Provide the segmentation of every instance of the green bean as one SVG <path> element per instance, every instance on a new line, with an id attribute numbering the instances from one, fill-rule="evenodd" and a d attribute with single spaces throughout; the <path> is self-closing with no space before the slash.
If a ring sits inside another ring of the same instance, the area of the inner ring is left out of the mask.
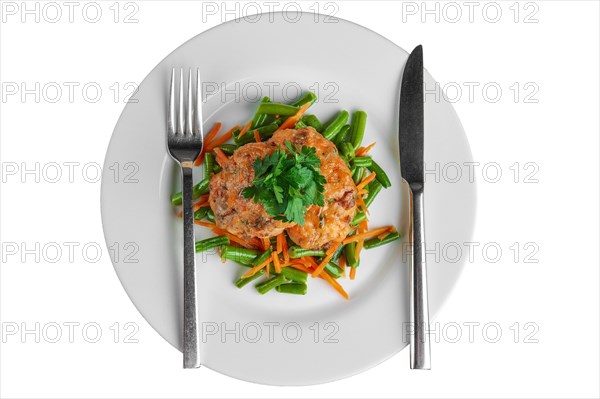
<path id="1" fill-rule="evenodd" d="M 367 215 L 363 212 L 357 212 L 351 222 L 352 225 L 357 225 L 363 221 L 367 219 Z"/>
<path id="2" fill-rule="evenodd" d="M 207 194 L 209 189 L 209 184 L 210 180 L 205 178 L 195 185 L 193 187 L 193 198 L 196 199 L 202 195 Z M 182 205 L 182 192 L 177 192 L 171 196 L 171 201 L 172 205 Z"/>
<path id="3" fill-rule="evenodd" d="M 358 266 L 358 260 L 355 255 L 356 255 L 356 242 L 351 242 L 347 244 L 346 243 L 345 251 L 345 255 L 347 263 L 348 266 L 353 267 L 353 268 Z"/>
<path id="4" fill-rule="evenodd" d="M 263 295 L 274 288 L 286 282 L 287 282 L 285 276 L 281 274 L 257 285 L 256 286 L 257 291 L 262 295 Z"/>
<path id="5" fill-rule="evenodd" d="M 296 114 L 300 108 L 300 106 L 289 105 L 278 103 L 261 103 L 257 109 L 257 113 L 272 115 L 291 116 Z"/>
<path id="6" fill-rule="evenodd" d="M 369 249 L 384 245 L 399 239 L 400 238 L 400 234 L 398 232 L 394 232 L 389 234 L 381 240 L 377 238 L 370 239 L 365 241 L 364 243 L 364 247 L 365 249 Z"/>
<path id="7" fill-rule="evenodd" d="M 229 245 L 230 241 L 227 236 L 223 235 L 224 236 L 219 236 L 206 239 L 200 241 L 196 241 L 195 246 L 195 252 L 202 252 L 224 245 Z"/>
<path id="8" fill-rule="evenodd" d="M 214 223 L 215 221 L 215 217 L 214 213 L 212 209 L 209 209 L 206 216 L 207 220 Z"/>
<path id="9" fill-rule="evenodd" d="M 344 142 L 340 144 L 340 151 L 345 159 L 348 161 L 352 161 L 353 160 L 355 156 L 355 152 L 354 148 L 351 143 L 347 142 Z"/>
<path id="10" fill-rule="evenodd" d="M 265 261 L 271 256 L 272 252 L 273 251 L 269 248 L 256 258 L 254 260 L 251 264 L 253 268 L 254 267 L 257 266 Z"/>
<path id="11" fill-rule="evenodd" d="M 255 138 L 254 133 L 256 130 L 258 132 L 262 141 L 268 140 L 279 127 L 276 123 L 272 123 L 247 132 L 240 139 L 239 136 L 234 138 L 237 145 L 240 146 L 253 142 L 255 142 Z"/>
<path id="12" fill-rule="evenodd" d="M 267 117 L 267 115 L 265 114 L 259 113 L 257 108 L 257 110 L 253 118 L 251 126 L 251 130 L 261 126 L 265 121 Z M 260 105 L 261 104 L 270 102 L 269 96 L 265 96 L 261 101 Z"/>
<path id="13" fill-rule="evenodd" d="M 298 246 L 293 246 L 289 248 L 288 253 L 290 258 L 299 258 L 305 256 L 314 256 L 321 257 L 326 255 L 324 250 L 317 250 L 305 249 Z"/>
<path id="14" fill-rule="evenodd" d="M 235 282 L 235 285 L 239 288 L 241 288 L 265 274 L 265 270 L 261 269 L 253 275 L 249 277 L 245 278 L 241 277 Z"/>
<path id="15" fill-rule="evenodd" d="M 338 133 L 339 133 L 343 126 L 347 123 L 349 115 L 347 111 L 343 110 L 337 114 L 335 118 L 330 121 L 324 129 L 322 134 L 325 138 L 329 140 L 333 140 Z"/>
<path id="16" fill-rule="evenodd" d="M 205 218 L 207 213 L 210 208 L 211 207 L 205 206 L 207 207 L 202 207 L 195 211 L 194 215 L 194 219 L 197 220 L 201 220 Z"/>
<path id="17" fill-rule="evenodd" d="M 218 163 L 215 163 L 214 167 L 213 165 L 213 172 L 214 174 L 219 173 L 222 169 L 222 168 Z"/>
<path id="18" fill-rule="evenodd" d="M 331 259 L 331 261 L 337 261 L 340 257 L 343 251 L 344 251 L 345 245 L 339 245 Z"/>
<path id="19" fill-rule="evenodd" d="M 282 274 L 289 280 L 294 282 L 305 283 L 307 280 L 307 273 L 300 270 L 295 269 L 291 267 L 286 267 L 282 268 L 281 273 Z"/>
<path id="20" fill-rule="evenodd" d="M 368 166 L 367 166 L 370 171 L 376 173 L 376 180 L 379 181 L 384 188 L 389 188 L 391 185 L 389 178 L 383 169 L 373 160 L 372 160 L 370 165 Z"/>
<path id="21" fill-rule="evenodd" d="M 363 167 L 357 167 L 355 173 L 354 172 L 352 176 L 355 184 L 359 184 L 363 179 L 364 177 L 363 178 L 366 169 Z"/>
<path id="22" fill-rule="evenodd" d="M 365 204 L 368 208 L 382 189 L 383 187 L 380 182 L 376 179 L 367 185 L 368 189 L 368 195 L 366 199 L 365 200 Z"/>
<path id="23" fill-rule="evenodd" d="M 350 129 L 350 125 L 344 125 L 340 130 L 333 140 L 334 143 L 338 148 L 339 149 L 342 143 L 348 140 L 349 133 Z"/>
<path id="24" fill-rule="evenodd" d="M 339 266 L 332 262 L 328 262 L 326 266 L 325 265 L 325 270 L 328 274 L 337 279 L 338 278 L 342 276 L 343 272 L 343 271 Z"/>
<path id="25" fill-rule="evenodd" d="M 312 92 L 308 91 L 306 93 L 291 104 L 293 106 L 300 107 L 306 104 L 306 103 L 310 103 L 311 105 L 317 100 L 317 96 Z M 280 113 L 279 113 L 281 115 L 285 115 Z"/>
<path id="26" fill-rule="evenodd" d="M 369 168 L 372 164 L 373 162 L 371 157 L 367 156 L 363 157 L 357 157 L 353 159 L 354 165 L 356 165 L 358 167 L 365 167 Z"/>
<path id="27" fill-rule="evenodd" d="M 323 128 L 323 126 L 320 120 L 314 115 L 304 115 L 301 119 L 305 124 L 312 127 L 318 132 L 322 132 Z"/>
<path id="28" fill-rule="evenodd" d="M 355 149 L 358 149 L 360 146 L 364 137 L 365 130 L 367 118 L 366 112 L 362 111 L 357 111 L 352 114 L 351 129 L 350 140 Z"/>
<path id="29" fill-rule="evenodd" d="M 214 154 L 210 153 L 206 153 L 204 157 L 203 163 L 203 167 L 204 179 L 210 179 L 213 168 L 215 162 L 215 158 Z"/>
<path id="30" fill-rule="evenodd" d="M 280 285 L 276 287 L 276 291 L 280 293 L 292 294 L 299 295 L 305 295 L 307 292 L 307 285 L 304 283 L 286 283 Z"/>
<path id="31" fill-rule="evenodd" d="M 259 251 L 251 249 L 241 248 L 229 246 L 223 246 L 221 249 L 221 254 L 222 258 L 231 260 L 239 262 L 248 265 L 252 264 L 255 259 L 259 256 Z"/>
<path id="32" fill-rule="evenodd" d="M 239 148 L 238 145 L 232 144 L 222 144 L 216 147 L 222 150 L 226 155 L 230 156 Z"/>

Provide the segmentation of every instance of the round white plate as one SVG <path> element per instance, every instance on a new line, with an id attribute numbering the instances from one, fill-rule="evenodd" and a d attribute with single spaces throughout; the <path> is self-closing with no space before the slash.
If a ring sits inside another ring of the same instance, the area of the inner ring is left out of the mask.
<path id="1" fill-rule="evenodd" d="M 108 247 L 113 248 L 113 264 L 121 282 L 136 307 L 160 335 L 177 348 L 182 347 L 182 228 L 168 197 L 179 186 L 179 171 L 166 151 L 165 136 L 168 83 L 172 67 L 201 68 L 205 98 L 204 106 L 205 132 L 218 120 L 227 128 L 248 121 L 263 94 L 277 101 L 289 101 L 309 88 L 320 97 L 310 111 L 325 121 L 339 110 L 363 109 L 369 114 L 365 143 L 378 142 L 372 153 L 391 178 L 393 186 L 381 193 L 372 206 L 370 227 L 394 224 L 405 234 L 407 226 L 407 191 L 400 177 L 397 131 L 398 95 L 402 70 L 409 54 L 378 34 L 355 24 L 305 13 L 301 15 L 270 14 L 228 22 L 195 37 L 167 56 L 140 84 L 136 103 L 128 104 L 116 125 L 105 160 L 101 198 L 103 226 Z M 216 254 L 197 256 L 200 313 L 202 335 L 201 356 L 203 365 L 230 376 L 253 382 L 278 385 L 303 385 L 321 383 L 347 377 L 374 366 L 401 350 L 408 343 L 408 268 L 400 242 L 365 252 L 355 280 L 340 279 L 351 297 L 347 302 L 321 279 L 311 279 L 307 296 L 276 294 L 258 295 L 251 285 L 239 290 L 232 283 L 244 270 L 232 263 L 223 264 Z M 475 219 L 475 186 L 467 181 L 448 183 L 428 180 L 425 191 L 426 239 L 429 248 L 470 241 Z M 429 170 L 436 163 L 472 161 L 469 145 L 452 105 L 443 100 L 436 102 L 427 97 L 425 108 L 425 160 Z M 459 277 L 463 264 L 438 261 L 431 255 L 428 266 L 430 314 L 435 317 Z M 206 229 L 197 227 L 197 238 L 208 236 Z M 432 87 L 435 80 L 426 72 L 426 85 Z"/>

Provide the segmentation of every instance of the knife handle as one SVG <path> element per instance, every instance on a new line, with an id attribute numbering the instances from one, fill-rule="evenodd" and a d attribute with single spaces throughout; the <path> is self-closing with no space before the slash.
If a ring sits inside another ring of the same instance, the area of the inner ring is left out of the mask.
<path id="1" fill-rule="evenodd" d="M 410 365 L 411 369 L 430 369 L 429 315 L 428 308 L 427 276 L 425 252 L 424 207 L 424 198 L 423 185 L 411 185 L 411 205 L 412 225 L 410 231 L 410 242 L 413 248 L 412 255 L 412 261 L 410 267 L 410 321 L 413 328 L 413 332 L 410 336 Z"/>

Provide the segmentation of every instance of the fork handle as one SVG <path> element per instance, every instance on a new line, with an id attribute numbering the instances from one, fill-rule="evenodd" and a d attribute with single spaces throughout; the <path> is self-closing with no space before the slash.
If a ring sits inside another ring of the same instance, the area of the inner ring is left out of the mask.
<path id="1" fill-rule="evenodd" d="M 411 369 L 430 369 L 429 315 L 428 308 L 427 275 L 425 252 L 425 246 L 423 185 L 411 185 L 411 198 L 412 228 L 410 234 L 410 242 L 413 246 L 412 255 L 412 261 L 410 267 L 410 321 L 413 328 L 413 332 L 410 336 L 410 363 Z"/>
<path id="2" fill-rule="evenodd" d="M 197 296 L 196 285 L 195 247 L 194 230 L 194 215 L 192 206 L 193 196 L 193 177 L 192 168 L 182 166 L 182 181 L 183 191 L 182 195 L 183 215 L 184 241 L 184 317 L 183 340 L 184 368 L 188 369 L 200 367 L 199 351 L 198 328 Z"/>

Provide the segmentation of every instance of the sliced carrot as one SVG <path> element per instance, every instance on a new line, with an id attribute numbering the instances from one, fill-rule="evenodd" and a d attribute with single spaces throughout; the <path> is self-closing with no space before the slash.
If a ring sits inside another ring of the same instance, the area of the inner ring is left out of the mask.
<path id="1" fill-rule="evenodd" d="M 271 246 L 269 238 L 261 238 L 262 245 L 264 250 L 266 250 Z"/>
<path id="2" fill-rule="evenodd" d="M 370 213 L 365 203 L 363 198 L 360 196 L 358 196 L 356 201 L 357 201 L 358 206 L 367 214 L 369 214 Z"/>
<path id="3" fill-rule="evenodd" d="M 250 277 L 257 273 L 260 270 L 267 266 L 271 263 L 272 259 L 271 256 L 264 261 L 258 265 L 252 268 L 241 277 L 244 278 Z M 267 267 L 267 273 L 269 273 L 269 269 Z"/>
<path id="4" fill-rule="evenodd" d="M 350 279 L 353 280 L 355 279 L 356 271 L 357 268 L 355 267 L 353 268 L 351 268 L 350 272 L 349 276 L 350 274 Z"/>
<path id="5" fill-rule="evenodd" d="M 279 260 L 279 256 L 277 252 L 273 252 L 272 255 L 273 262 L 276 274 L 281 272 L 281 265 Z"/>
<path id="6" fill-rule="evenodd" d="M 294 127 L 296 123 L 297 123 L 308 108 L 310 107 L 311 103 L 306 103 L 300 108 L 296 114 L 288 118 L 277 130 L 278 131 L 283 130 Z"/>
<path id="7" fill-rule="evenodd" d="M 282 244 L 282 248 L 284 259 L 287 263 L 288 262 L 290 261 L 288 249 L 288 244 L 284 234 L 286 233 L 282 233 L 283 235 Z"/>
<path id="8" fill-rule="evenodd" d="M 358 193 L 359 196 L 362 196 L 369 193 L 368 192 L 366 189 L 361 189 L 363 190 L 359 190 Z"/>
<path id="9" fill-rule="evenodd" d="M 362 233 L 359 233 L 348 237 L 342 241 L 342 244 L 346 244 L 348 243 L 357 241 L 361 239 L 366 239 L 374 237 L 383 233 L 384 232 L 389 231 L 392 226 L 387 226 L 380 228 L 376 229 Z"/>
<path id="10" fill-rule="evenodd" d="M 222 125 L 220 122 L 217 122 L 213 127 L 209 133 L 208 133 L 204 139 L 204 144 L 206 145 L 210 144 L 210 143 L 218 133 Z"/>
<path id="11" fill-rule="evenodd" d="M 259 143 L 262 141 L 260 137 L 260 132 L 259 134 L 258 130 L 254 130 L 254 137 L 256 142 Z"/>
<path id="12" fill-rule="evenodd" d="M 348 295 L 341 285 L 327 273 L 323 273 L 319 276 L 322 278 L 330 284 L 337 291 L 346 299 L 350 299 Z"/>
<path id="13" fill-rule="evenodd" d="M 362 189 L 373 180 L 375 179 L 376 175 L 375 171 L 366 177 L 357 185 L 357 189 L 360 190 Z"/>
<path id="14" fill-rule="evenodd" d="M 307 274 L 311 274 L 312 272 L 312 271 L 301 263 L 299 262 L 291 262 L 289 265 L 290 267 L 306 272 Z"/>
<path id="15" fill-rule="evenodd" d="M 222 135 L 222 136 L 208 144 L 206 147 L 206 151 L 209 151 L 213 149 L 219 145 L 223 144 L 233 137 L 233 131 L 240 128 L 238 127 L 240 126 L 234 126 L 234 127 Z"/>
<path id="16" fill-rule="evenodd" d="M 317 267 L 312 274 L 313 277 L 316 277 L 323 273 L 321 273 L 333 256 L 337 248 L 338 248 L 340 244 L 339 242 L 337 243 L 333 243 L 330 249 L 326 252 L 326 256 Z"/>
<path id="17" fill-rule="evenodd" d="M 205 136 L 204 141 L 204 146 L 205 148 L 209 145 L 210 141 L 214 138 L 220 129 L 222 125 L 220 122 L 217 122 L 213 127 L 209 133 Z M 194 164 L 195 166 L 199 166 L 202 162 L 205 154 L 204 148 L 200 155 L 196 159 Z"/>
<path id="18" fill-rule="evenodd" d="M 355 156 L 360 157 L 361 157 L 365 155 L 374 147 L 376 143 L 374 142 L 372 143 L 366 147 L 361 147 L 356 151 Z"/>
<path id="19" fill-rule="evenodd" d="M 214 148 L 213 151 L 215 152 L 216 156 L 216 160 L 219 164 L 222 168 L 223 167 L 227 164 L 228 160 L 228 158 L 223 151 L 219 148 Z"/>
<path id="20" fill-rule="evenodd" d="M 284 237 L 284 233 L 282 232 L 281 234 L 277 235 L 276 240 L 276 251 L 277 253 L 281 253 L 283 249 L 283 242 L 282 238 Z"/>
<path id="21" fill-rule="evenodd" d="M 377 236 L 377 239 L 382 240 L 386 237 L 392 232 L 389 231 L 387 231 Z"/>
<path id="22" fill-rule="evenodd" d="M 245 135 L 246 133 L 249 129 L 252 123 L 252 121 L 250 121 L 245 125 L 244 126 L 240 132 L 239 136 L 238 134 L 238 139 Z"/>

